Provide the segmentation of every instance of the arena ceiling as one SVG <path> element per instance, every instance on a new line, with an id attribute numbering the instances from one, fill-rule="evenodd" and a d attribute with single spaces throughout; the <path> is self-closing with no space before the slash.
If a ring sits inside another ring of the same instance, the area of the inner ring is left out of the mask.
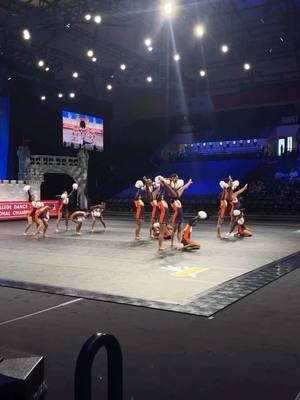
<path id="1" fill-rule="evenodd" d="M 245 85 L 279 84 L 300 81 L 300 0 L 178 0 L 175 5 L 173 17 L 166 19 L 161 6 L 169 0 L 0 0 L 0 59 L 2 76 L 7 78 L 19 75 L 38 80 L 42 86 L 51 86 L 59 90 L 82 90 L 94 95 L 105 92 L 108 84 L 121 88 L 150 86 L 156 89 L 181 85 L 189 93 L 210 91 L 220 93 L 237 90 Z M 195 37 L 193 30 L 198 23 L 205 27 L 204 37 Z M 148 37 L 152 39 L 152 52 L 145 46 L 144 41 Z M 22 31 L 28 28 L 31 40 L 23 40 Z M 94 51 L 95 63 L 86 53 L 90 48 Z M 101 24 L 94 23 L 94 15 L 101 15 Z M 221 45 L 228 45 L 228 53 L 221 52 Z M 179 61 L 174 60 L 175 52 L 181 56 Z M 244 70 L 244 63 L 249 63 L 250 70 Z M 71 76 L 75 70 L 79 75 L 78 79 Z M 85 14 L 91 14 L 91 20 L 85 20 Z M 38 66 L 39 59 L 44 61 L 43 67 Z M 126 69 L 120 70 L 121 64 L 126 64 Z M 151 75 L 152 83 L 146 80 Z M 200 75 L 201 69 L 206 76 Z"/>

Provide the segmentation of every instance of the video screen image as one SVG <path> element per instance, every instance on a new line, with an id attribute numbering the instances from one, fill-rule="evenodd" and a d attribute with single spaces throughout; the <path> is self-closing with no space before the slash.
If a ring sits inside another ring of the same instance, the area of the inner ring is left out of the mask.
<path id="1" fill-rule="evenodd" d="M 94 150 L 103 151 L 104 145 L 104 136 L 103 119 L 96 117 L 64 110 L 62 111 L 63 123 L 63 141 L 65 145 L 70 146 L 72 145 L 76 148 L 83 147 L 89 150 Z"/>

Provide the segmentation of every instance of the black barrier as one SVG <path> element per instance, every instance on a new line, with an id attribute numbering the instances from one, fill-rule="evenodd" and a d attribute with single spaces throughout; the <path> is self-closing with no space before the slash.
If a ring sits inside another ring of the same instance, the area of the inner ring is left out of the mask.
<path id="1" fill-rule="evenodd" d="M 91 400 L 91 379 L 92 365 L 95 357 L 99 350 L 103 347 L 105 348 L 107 353 L 108 373 L 108 400 L 122 400 L 123 396 L 123 370 L 122 353 L 120 345 L 118 341 L 113 335 L 98 333 L 88 339 L 83 346 L 80 352 L 76 363 L 75 378 L 75 400 Z"/>

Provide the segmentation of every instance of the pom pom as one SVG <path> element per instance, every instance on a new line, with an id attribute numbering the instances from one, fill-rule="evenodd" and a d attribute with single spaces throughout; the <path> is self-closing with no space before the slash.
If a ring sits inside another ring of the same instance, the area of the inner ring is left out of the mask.
<path id="1" fill-rule="evenodd" d="M 240 184 L 238 180 L 234 180 L 236 181 L 233 181 L 232 185 L 232 189 L 235 190 L 239 185 Z"/>
<path id="2" fill-rule="evenodd" d="M 77 183 L 73 183 L 72 187 L 74 191 L 75 189 L 75 192 L 78 188 L 78 184 Z"/>
<path id="3" fill-rule="evenodd" d="M 228 184 L 224 181 L 220 181 L 219 184 L 222 189 L 228 188 Z"/>
<path id="4" fill-rule="evenodd" d="M 139 180 L 135 183 L 135 187 L 138 189 L 142 189 L 144 185 L 144 183 L 140 180 Z"/>
<path id="5" fill-rule="evenodd" d="M 202 219 L 207 219 L 207 213 L 204 211 L 199 211 L 198 214 L 199 218 Z"/>
<path id="6" fill-rule="evenodd" d="M 81 223 L 82 222 L 86 219 L 85 218 L 84 216 L 79 216 L 81 217 L 77 217 L 77 221 Z"/>
<path id="7" fill-rule="evenodd" d="M 244 222 L 244 218 L 240 218 L 238 221 L 238 222 L 239 225 L 243 225 L 245 221 Z"/>
<path id="8" fill-rule="evenodd" d="M 157 222 L 153 224 L 153 228 L 157 228 L 156 229 L 160 227 L 160 224 Z"/>
<path id="9" fill-rule="evenodd" d="M 162 177 L 160 176 L 156 176 L 154 180 L 157 185 L 161 184 L 160 183 L 160 181 Z"/>
<path id="10" fill-rule="evenodd" d="M 241 211 L 239 210 L 234 210 L 233 213 L 234 216 L 236 217 L 241 215 Z"/>
<path id="11" fill-rule="evenodd" d="M 69 196 L 65 193 L 64 193 L 61 195 L 61 199 L 65 199 Z"/>
<path id="12" fill-rule="evenodd" d="M 23 189 L 25 192 L 29 192 L 30 188 L 31 189 L 30 185 L 26 185 L 26 187 L 25 185 Z"/>
<path id="13" fill-rule="evenodd" d="M 44 203 L 42 202 L 36 202 L 36 208 L 40 208 L 44 207 Z"/>
<path id="14" fill-rule="evenodd" d="M 174 188 L 177 190 L 184 186 L 184 181 L 182 179 L 178 179 L 176 183 L 175 184 Z"/>

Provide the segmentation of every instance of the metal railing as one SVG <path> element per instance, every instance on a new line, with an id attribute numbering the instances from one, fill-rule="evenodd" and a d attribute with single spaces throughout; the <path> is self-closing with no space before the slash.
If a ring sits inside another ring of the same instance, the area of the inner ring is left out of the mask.
<path id="1" fill-rule="evenodd" d="M 88 339 L 83 346 L 77 359 L 75 373 L 75 400 L 92 400 L 91 387 L 92 365 L 95 357 L 99 350 L 103 347 L 105 348 L 107 353 L 108 375 L 108 400 L 122 400 L 123 396 L 123 368 L 122 353 L 120 345 L 118 341 L 113 335 L 98 333 Z"/>

